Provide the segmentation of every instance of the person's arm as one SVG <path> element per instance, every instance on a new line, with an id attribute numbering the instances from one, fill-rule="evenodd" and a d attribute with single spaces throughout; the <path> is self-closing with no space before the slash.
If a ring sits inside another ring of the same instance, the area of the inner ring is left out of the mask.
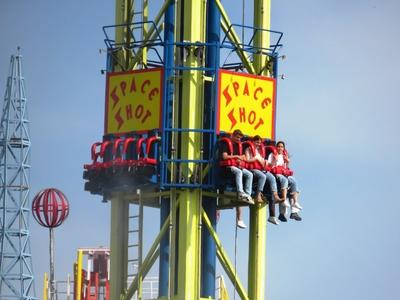
<path id="1" fill-rule="evenodd" d="M 289 164 L 290 160 L 288 159 L 286 160 L 285 161 L 285 167 L 288 168 L 289 168 Z"/>
<path id="2" fill-rule="evenodd" d="M 223 160 L 232 159 L 243 159 L 242 156 L 236 155 L 230 155 L 226 152 L 223 152 L 222 155 Z"/>
<path id="3" fill-rule="evenodd" d="M 287 151 L 285 151 L 284 155 L 283 153 L 283 158 L 285 165 L 286 168 L 289 168 L 290 158 L 289 160 L 289 155 Z"/>
<path id="4" fill-rule="evenodd" d="M 260 152 L 257 149 L 256 153 L 255 158 L 262 166 L 264 166 L 266 162 L 265 158 L 261 156 Z"/>
<path id="5" fill-rule="evenodd" d="M 267 165 L 269 166 L 273 166 L 274 157 L 273 153 L 270 153 L 267 160 Z"/>
<path id="6" fill-rule="evenodd" d="M 226 143 L 223 143 L 220 150 L 222 154 L 221 156 L 222 160 L 226 160 L 232 158 L 228 153 L 229 151 L 229 149 Z"/>
<path id="7" fill-rule="evenodd" d="M 256 158 L 252 156 L 250 148 L 247 148 L 245 151 L 245 160 L 248 162 L 253 162 L 257 160 Z"/>
<path id="8" fill-rule="evenodd" d="M 225 160 L 229 159 L 230 157 L 227 152 L 223 152 L 222 155 L 222 159 Z"/>

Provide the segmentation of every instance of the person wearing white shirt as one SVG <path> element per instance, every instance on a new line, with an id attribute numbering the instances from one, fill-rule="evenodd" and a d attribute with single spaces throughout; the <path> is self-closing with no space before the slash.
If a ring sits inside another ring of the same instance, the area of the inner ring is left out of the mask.
<path id="1" fill-rule="evenodd" d="M 290 218 L 300 222 L 302 219 L 299 215 L 299 213 L 302 208 L 299 203 L 299 192 L 296 180 L 293 176 L 286 176 L 282 174 L 276 174 L 277 181 L 280 183 L 283 198 L 286 199 L 288 191 L 289 189 L 289 202 L 291 207 L 291 211 Z M 276 145 L 277 153 L 275 154 L 271 153 L 268 158 L 268 162 L 271 167 L 282 167 L 289 170 L 289 163 L 290 161 L 285 148 L 285 144 L 283 141 L 279 141 Z M 282 222 L 286 222 L 287 220 L 285 216 L 286 211 L 286 207 L 282 204 L 280 207 L 280 214 L 278 219 L 282 221 Z"/>

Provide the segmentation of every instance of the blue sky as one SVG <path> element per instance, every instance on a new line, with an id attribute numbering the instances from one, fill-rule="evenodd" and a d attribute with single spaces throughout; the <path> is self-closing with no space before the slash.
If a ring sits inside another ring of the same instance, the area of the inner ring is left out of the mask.
<path id="1" fill-rule="evenodd" d="M 399 218 L 400 205 L 396 191 L 400 160 L 398 156 L 400 120 L 399 115 L 400 23 L 398 16 L 400 4 L 395 0 L 367 1 L 328 1 L 307 0 L 303 1 L 272 1 L 272 29 L 284 32 L 282 53 L 288 58 L 280 63 L 280 70 L 287 78 L 278 84 L 277 137 L 286 141 L 302 192 L 303 222 L 268 226 L 267 255 L 267 298 L 275 300 L 295 299 L 314 300 L 358 299 L 362 300 L 389 299 L 396 297 L 400 266 L 398 255 L 400 249 Z M 31 128 L 32 149 L 31 197 L 42 188 L 53 186 L 65 192 L 71 203 L 71 215 L 62 227 L 56 230 L 56 278 L 61 279 L 71 272 L 76 250 L 80 247 L 107 245 L 109 240 L 109 205 L 83 191 L 82 165 L 90 160 L 89 146 L 102 137 L 103 124 L 105 78 L 99 71 L 105 67 L 105 56 L 97 51 L 104 47 L 101 26 L 114 24 L 114 1 L 79 1 L 57 2 L 40 0 L 32 2 L 3 0 L 0 4 L 0 90 L 5 91 L 10 56 L 21 45 Z M 48 233 L 31 219 L 31 238 L 37 293 L 41 295 L 43 273 L 48 269 Z M 224 245 L 233 260 L 234 236 L 234 211 L 223 211 L 219 227 Z M 238 239 L 238 269 L 244 283 L 247 273 L 247 231 L 240 231 Z M 232 20 L 241 23 L 241 10 L 226 4 Z M 152 238 L 158 230 L 150 225 L 146 227 L 146 235 Z M 157 210 L 151 209 L 146 212 L 149 220 L 157 216 Z M 250 25 L 252 16 L 246 11 L 246 20 Z"/>

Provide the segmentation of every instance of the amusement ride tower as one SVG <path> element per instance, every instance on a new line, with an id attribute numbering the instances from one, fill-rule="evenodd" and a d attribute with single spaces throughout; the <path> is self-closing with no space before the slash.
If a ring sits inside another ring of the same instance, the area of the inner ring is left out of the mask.
<path id="1" fill-rule="evenodd" d="M 231 208 L 248 204 L 237 202 L 235 190 L 229 192 L 229 186 L 220 175 L 216 151 L 224 136 L 239 128 L 249 136 L 259 135 L 267 139 L 275 139 L 276 84 L 278 55 L 282 33 L 270 30 L 270 0 L 253 0 L 254 22 L 249 25 L 232 23 L 220 0 L 166 0 L 158 6 L 161 10 L 149 21 L 149 1 L 143 1 L 139 10 L 135 6 L 140 1 L 116 0 L 116 24 L 103 27 L 107 49 L 107 74 L 104 137 L 91 147 L 92 163 L 84 166 L 85 190 L 103 197 L 103 201 L 111 203 L 111 233 L 110 300 L 131 299 L 135 292 L 141 300 L 141 283 L 151 266 L 159 259 L 159 299 L 215 299 L 216 258 L 217 257 L 241 299 L 265 300 L 266 231 L 267 205 L 254 205 L 250 207 L 250 223 L 247 291 L 243 286 L 217 234 L 216 223 L 216 209 Z M 128 287 L 128 263 L 129 205 L 160 207 L 160 231 L 149 251 L 139 263 L 139 271 Z M 242 39 L 237 32 L 242 31 Z"/>
<path id="2" fill-rule="evenodd" d="M 17 299 L 25 300 L 30 299 L 36 299 L 30 246 L 29 223 L 30 208 L 29 197 L 30 186 L 29 177 L 30 167 L 29 163 L 30 151 L 30 144 L 29 124 L 27 112 L 27 101 L 25 90 L 24 78 L 22 74 L 22 57 L 19 53 L 11 57 L 10 69 L 4 101 L 0 127 L 0 248 L 0 299 L 8 300 Z"/>

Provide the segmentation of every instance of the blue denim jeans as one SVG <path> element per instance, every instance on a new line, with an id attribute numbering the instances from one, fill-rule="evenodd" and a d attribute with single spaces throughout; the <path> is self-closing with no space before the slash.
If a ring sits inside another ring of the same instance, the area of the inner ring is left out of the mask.
<path id="1" fill-rule="evenodd" d="M 291 176 L 290 176 L 286 179 L 288 179 L 288 185 L 290 194 L 291 193 L 296 193 L 296 192 L 298 193 L 299 191 L 297 185 L 297 181 L 296 183 L 295 177 Z"/>
<path id="2" fill-rule="evenodd" d="M 286 177 L 282 175 L 277 175 L 277 179 L 280 176 L 284 177 L 285 179 L 282 178 L 283 181 L 286 180 L 286 188 L 288 188 L 289 195 L 290 194 L 298 192 L 299 192 L 295 178 L 292 176 Z M 289 201 L 289 203 L 291 206 L 290 209 L 291 209 L 290 212 L 293 213 L 298 213 L 300 210 L 297 208 L 291 205 L 291 201 Z M 279 208 L 281 214 L 285 214 L 287 211 L 286 207 L 281 204 L 280 204 Z M 282 188 L 284 188 L 283 186 L 282 184 Z"/>
<path id="3" fill-rule="evenodd" d="M 252 187 L 253 175 L 250 171 L 246 169 L 241 169 L 230 165 L 229 169 L 231 170 L 235 177 L 236 186 L 237 190 L 238 193 L 242 193 L 244 192 L 248 194 L 249 195 L 251 195 L 252 191 Z M 243 180 L 245 180 L 244 187 L 244 191 L 243 188 Z"/>
<path id="4" fill-rule="evenodd" d="M 276 177 L 277 180 L 280 184 L 280 188 L 283 189 L 287 189 L 288 187 L 288 178 L 281 174 L 277 174 Z"/>
<path id="5" fill-rule="evenodd" d="M 274 175 L 269 172 L 261 171 L 262 170 L 253 169 L 252 171 L 255 178 L 257 178 L 258 182 L 257 183 L 257 187 L 258 191 L 263 191 L 264 189 L 265 183 L 268 182 L 270 189 L 273 192 L 277 192 L 277 184 Z"/>
<path id="6" fill-rule="evenodd" d="M 272 192 L 277 192 L 277 184 L 275 176 L 269 172 L 267 172 L 265 173 L 266 177 L 266 180 L 269 184 L 270 188 Z"/>
<path id="7" fill-rule="evenodd" d="M 253 169 L 251 170 L 255 179 L 257 179 L 257 190 L 258 192 L 262 192 L 264 188 L 265 183 L 267 178 L 266 177 L 266 173 L 265 173 L 260 170 L 256 169 Z"/>

